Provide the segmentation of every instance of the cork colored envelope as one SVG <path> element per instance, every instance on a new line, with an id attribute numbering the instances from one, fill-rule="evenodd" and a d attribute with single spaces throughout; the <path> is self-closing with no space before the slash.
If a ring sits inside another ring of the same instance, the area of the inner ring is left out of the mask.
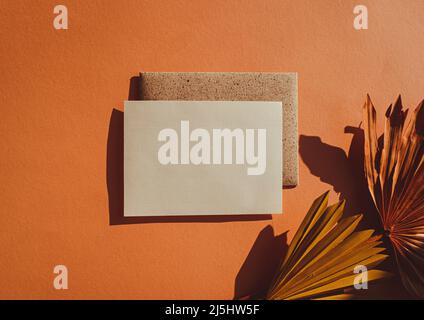
<path id="1" fill-rule="evenodd" d="M 282 137 L 283 149 L 283 186 L 296 186 L 298 182 L 298 140 L 297 117 L 298 102 L 297 100 L 297 73 L 219 73 L 183 72 L 143 72 L 141 76 L 141 100 L 191 100 L 242 101 L 282 101 L 283 127 Z"/>

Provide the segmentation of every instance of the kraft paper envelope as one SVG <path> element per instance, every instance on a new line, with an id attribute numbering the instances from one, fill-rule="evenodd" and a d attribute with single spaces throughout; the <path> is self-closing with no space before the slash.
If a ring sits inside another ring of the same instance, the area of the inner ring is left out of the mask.
<path id="1" fill-rule="evenodd" d="M 243 214 L 260 214 L 281 213 L 282 209 L 281 175 L 282 169 L 282 147 L 281 102 L 245 102 L 203 101 L 126 101 L 124 113 L 124 216 L 184 215 Z"/>
<path id="2" fill-rule="evenodd" d="M 298 99 L 297 73 L 278 73 L 238 72 L 234 73 L 228 72 L 146 72 L 141 74 L 141 100 L 194 100 L 247 101 L 282 101 L 283 115 L 283 149 L 284 153 L 283 166 L 283 186 L 296 186 L 298 182 L 298 126 L 297 121 Z"/>

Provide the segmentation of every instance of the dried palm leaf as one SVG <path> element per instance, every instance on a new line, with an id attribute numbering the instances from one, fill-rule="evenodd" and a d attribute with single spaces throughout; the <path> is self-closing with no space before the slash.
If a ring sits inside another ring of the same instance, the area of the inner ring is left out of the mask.
<path id="1" fill-rule="evenodd" d="M 368 95 L 363 108 L 365 139 L 365 152 L 364 167 L 370 192 L 380 216 L 383 228 L 393 246 L 396 260 L 402 281 L 407 290 L 416 296 L 424 297 L 424 160 L 423 156 L 424 146 L 424 101 L 420 103 L 405 126 L 408 110 L 404 111 L 400 95 L 393 106 L 389 106 L 385 115 L 384 134 L 383 146 L 379 146 L 377 135 L 376 111 Z"/>
<path id="2" fill-rule="evenodd" d="M 267 299 L 302 299 L 315 298 L 346 299 L 350 298 L 352 294 L 345 294 L 343 290 L 353 286 L 354 280 L 357 275 L 353 271 L 356 266 L 362 265 L 370 269 L 376 266 L 388 256 L 380 253 L 385 249 L 379 246 L 381 237 L 372 237 L 374 230 L 354 231 L 362 218 L 362 214 L 341 219 L 346 202 L 342 201 L 327 207 L 329 192 L 327 192 L 315 200 L 294 237 L 270 287 L 267 295 Z M 368 275 L 368 282 L 388 276 L 388 273 L 377 270 L 369 270 Z"/>

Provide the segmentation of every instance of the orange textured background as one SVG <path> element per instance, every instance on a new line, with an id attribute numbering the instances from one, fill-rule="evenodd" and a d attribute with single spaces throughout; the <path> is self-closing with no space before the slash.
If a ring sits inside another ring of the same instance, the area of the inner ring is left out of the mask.
<path id="1" fill-rule="evenodd" d="M 344 133 L 345 125 L 357 126 L 361 120 L 361 108 L 366 92 L 370 93 L 380 115 L 398 93 L 402 93 L 405 105 L 415 107 L 424 95 L 424 19 L 424 1 L 360 1 L 369 9 L 369 30 L 357 31 L 353 28 L 353 8 L 358 2 L 349 0 L 303 1 L 204 1 L 39 1 L 7 0 L 0 5 L 0 94 L 1 108 L 0 131 L 0 298 L 233 298 L 235 290 L 251 289 L 267 267 L 253 264 L 255 270 L 238 279 L 239 272 L 261 230 L 269 240 L 258 252 L 268 252 L 273 233 L 278 234 L 288 231 L 289 241 L 313 199 L 332 186 L 313 174 L 300 157 L 300 184 L 297 188 L 284 190 L 284 214 L 268 220 L 219 222 L 145 223 L 110 225 L 106 179 L 106 160 L 109 123 L 113 107 L 123 111 L 123 102 L 128 96 L 130 78 L 140 71 L 293 71 L 299 73 L 299 135 L 318 136 L 327 144 L 348 150 L 353 135 Z M 69 291 L 53 290 L 53 266 L 64 263 L 69 269 Z M 65 3 L 69 12 L 69 30 L 53 29 L 53 6 Z M 317 158 L 326 156 L 318 151 Z"/>

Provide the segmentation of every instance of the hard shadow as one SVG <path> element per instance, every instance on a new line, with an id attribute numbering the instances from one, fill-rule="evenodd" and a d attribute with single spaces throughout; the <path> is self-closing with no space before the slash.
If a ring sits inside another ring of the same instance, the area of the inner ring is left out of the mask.
<path id="1" fill-rule="evenodd" d="M 189 222 L 210 223 L 217 223 L 237 221 L 247 221 L 268 220 L 272 219 L 272 214 L 250 215 L 241 215 L 185 216 L 135 217 L 124 217 L 123 213 L 124 205 L 124 160 L 123 156 L 124 142 L 124 113 L 114 108 L 111 114 L 109 125 L 107 144 L 106 167 L 106 181 L 108 193 L 109 209 L 109 225 L 135 224 L 150 223 L 185 223 Z M 142 100 L 141 83 L 141 76 L 133 76 L 130 81 L 128 100 Z"/>
<path id="2" fill-rule="evenodd" d="M 299 151 L 301 158 L 312 174 L 320 178 L 321 181 L 333 186 L 334 191 L 339 194 L 339 200 L 346 199 L 345 217 L 361 213 L 364 215 L 362 226 L 366 228 L 380 229 L 381 226 L 378 214 L 369 192 L 363 166 L 364 160 L 364 131 L 359 127 L 346 126 L 344 132 L 347 134 L 352 134 L 352 139 L 347 155 L 344 150 L 338 147 L 330 145 L 324 142 L 318 136 L 311 136 L 301 135 L 299 142 Z"/>
<path id="3" fill-rule="evenodd" d="M 287 241 L 287 232 L 275 237 L 272 226 L 268 225 L 260 232 L 235 279 L 235 286 L 234 299 L 262 299 L 266 297 L 266 294 L 279 265 L 280 261 L 284 258 L 288 248 Z"/>
<path id="4" fill-rule="evenodd" d="M 109 208 L 109 225 L 119 224 L 123 216 L 124 186 L 123 175 L 123 120 L 123 112 L 113 108 L 110 118 L 107 145 L 107 155 L 106 160 L 107 172 L 106 172 L 108 196 Z"/>
<path id="5" fill-rule="evenodd" d="M 130 83 L 129 88 L 128 99 L 129 101 L 138 100 L 143 100 L 142 89 L 142 78 L 139 74 L 139 76 L 134 76 L 130 78 Z"/>

